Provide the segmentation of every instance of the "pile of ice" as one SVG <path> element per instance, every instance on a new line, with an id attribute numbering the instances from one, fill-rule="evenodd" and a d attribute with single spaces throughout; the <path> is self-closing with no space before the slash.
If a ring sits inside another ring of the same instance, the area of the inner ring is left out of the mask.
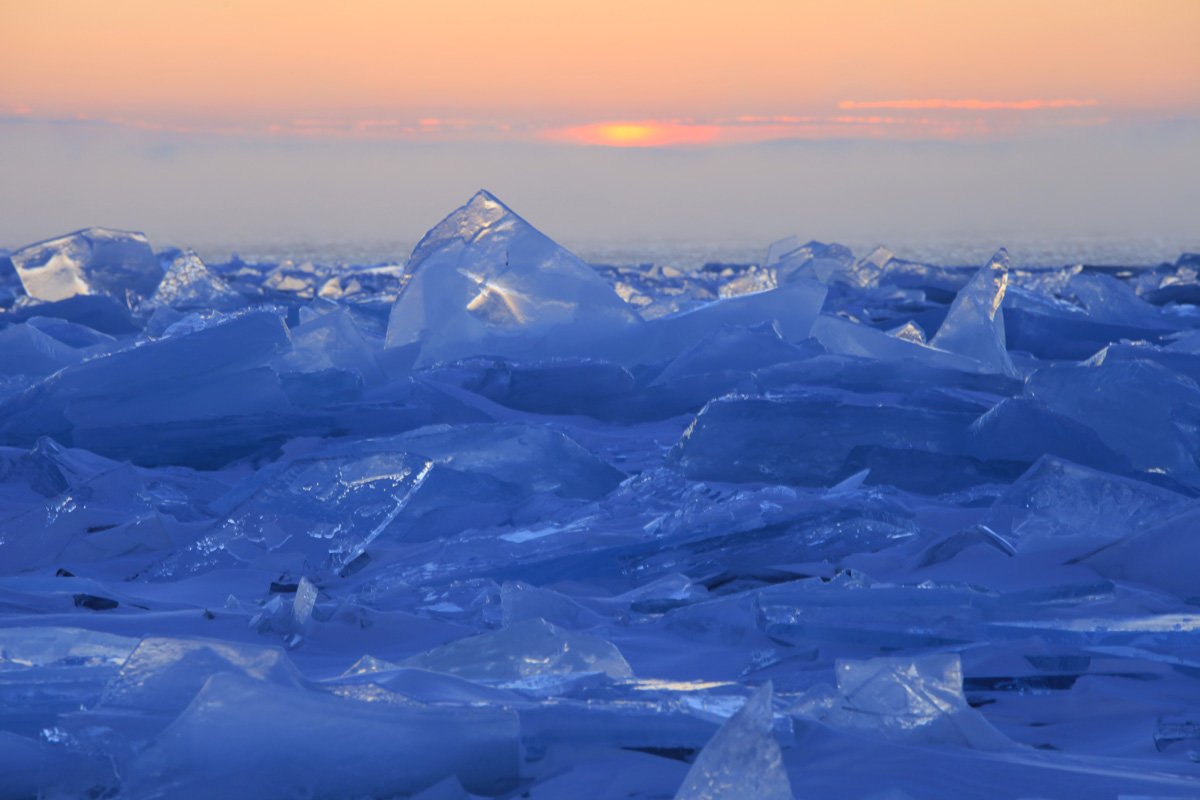
<path id="1" fill-rule="evenodd" d="M 715 265 L 696 271 L 589 266 L 484 192 L 431 229 L 404 268 L 202 262 L 192 251 L 153 252 L 142 235 L 92 228 L 0 257 L 0 798 L 749 798 L 1176 798 L 1200 796 L 1200 257 L 1155 267 L 1014 267 L 1002 249 L 985 265 L 945 267 L 905 261 L 882 249 L 858 259 L 844 246 L 781 240 L 759 265 Z"/>

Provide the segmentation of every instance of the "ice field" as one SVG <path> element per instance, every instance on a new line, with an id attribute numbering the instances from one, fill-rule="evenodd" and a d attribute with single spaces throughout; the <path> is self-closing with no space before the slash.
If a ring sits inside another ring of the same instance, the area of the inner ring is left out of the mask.
<path id="1" fill-rule="evenodd" d="M 1200 254 L 1154 267 L 1025 265 L 1001 251 L 982 265 L 935 265 L 793 238 L 772 244 L 759 264 L 709 264 L 702 268 L 589 266 L 484 191 L 432 228 L 404 265 L 350 267 L 290 263 L 211 263 L 138 234 L 92 228 L 0 256 L 0 798 L 395 798 L 675 798 L 681 800 L 853 798 L 1195 798 L 1200 787 Z"/>

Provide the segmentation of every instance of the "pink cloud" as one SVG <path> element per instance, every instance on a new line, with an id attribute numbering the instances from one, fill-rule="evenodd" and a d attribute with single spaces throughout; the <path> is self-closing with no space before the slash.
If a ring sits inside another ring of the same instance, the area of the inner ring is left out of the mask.
<path id="1" fill-rule="evenodd" d="M 842 101 L 837 105 L 841 109 L 904 109 L 908 110 L 921 109 L 986 110 L 1035 110 L 1057 108 L 1074 108 L 1096 106 L 1100 104 L 1093 99 L 1084 100 L 1070 99 L 1007 101 L 989 101 L 974 99 L 951 100 L 947 99 L 910 99 L 906 100 L 863 101 Z"/>

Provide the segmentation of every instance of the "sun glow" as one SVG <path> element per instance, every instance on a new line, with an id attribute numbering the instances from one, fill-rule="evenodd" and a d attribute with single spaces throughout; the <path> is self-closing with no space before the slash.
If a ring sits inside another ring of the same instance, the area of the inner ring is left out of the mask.
<path id="1" fill-rule="evenodd" d="M 699 145 L 713 143 L 718 137 L 720 130 L 716 125 L 671 121 L 616 121 L 552 129 L 545 132 L 545 138 L 560 142 L 617 147 L 653 147 L 687 145 Z"/>

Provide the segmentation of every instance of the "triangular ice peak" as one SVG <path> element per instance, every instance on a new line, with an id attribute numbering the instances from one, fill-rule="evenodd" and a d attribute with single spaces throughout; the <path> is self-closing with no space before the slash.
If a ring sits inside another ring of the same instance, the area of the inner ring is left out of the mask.
<path id="1" fill-rule="evenodd" d="M 1008 285 L 1009 255 L 1002 247 L 971 279 L 958 293 L 937 333 L 929 343 L 933 347 L 973 358 L 980 362 L 991 371 L 1012 375 L 1015 371 L 1006 350 L 1004 323 L 1001 306 Z"/>
<path id="2" fill-rule="evenodd" d="M 741 800 L 746 797 L 761 800 L 791 800 L 793 796 L 787 774 L 783 766 L 781 750 L 775 737 L 772 707 L 772 687 L 769 681 L 758 689 L 741 709 L 725 722 L 697 756 L 675 796 L 675 800 Z"/>
<path id="3" fill-rule="evenodd" d="M 494 228 L 506 215 L 523 223 L 527 223 L 487 190 L 479 190 L 468 202 L 451 213 L 426 233 L 414 249 L 408 262 L 406 272 L 411 274 L 413 267 L 422 263 L 429 254 L 457 239 L 468 244 L 482 232 Z"/>
<path id="4" fill-rule="evenodd" d="M 405 283 L 390 315 L 387 338 L 389 348 L 420 341 L 422 364 L 477 355 L 492 355 L 526 359 L 572 355 L 604 355 L 609 344 L 642 320 L 590 266 L 533 227 L 487 191 L 481 191 L 430 230 L 414 250 L 406 268 Z"/>

